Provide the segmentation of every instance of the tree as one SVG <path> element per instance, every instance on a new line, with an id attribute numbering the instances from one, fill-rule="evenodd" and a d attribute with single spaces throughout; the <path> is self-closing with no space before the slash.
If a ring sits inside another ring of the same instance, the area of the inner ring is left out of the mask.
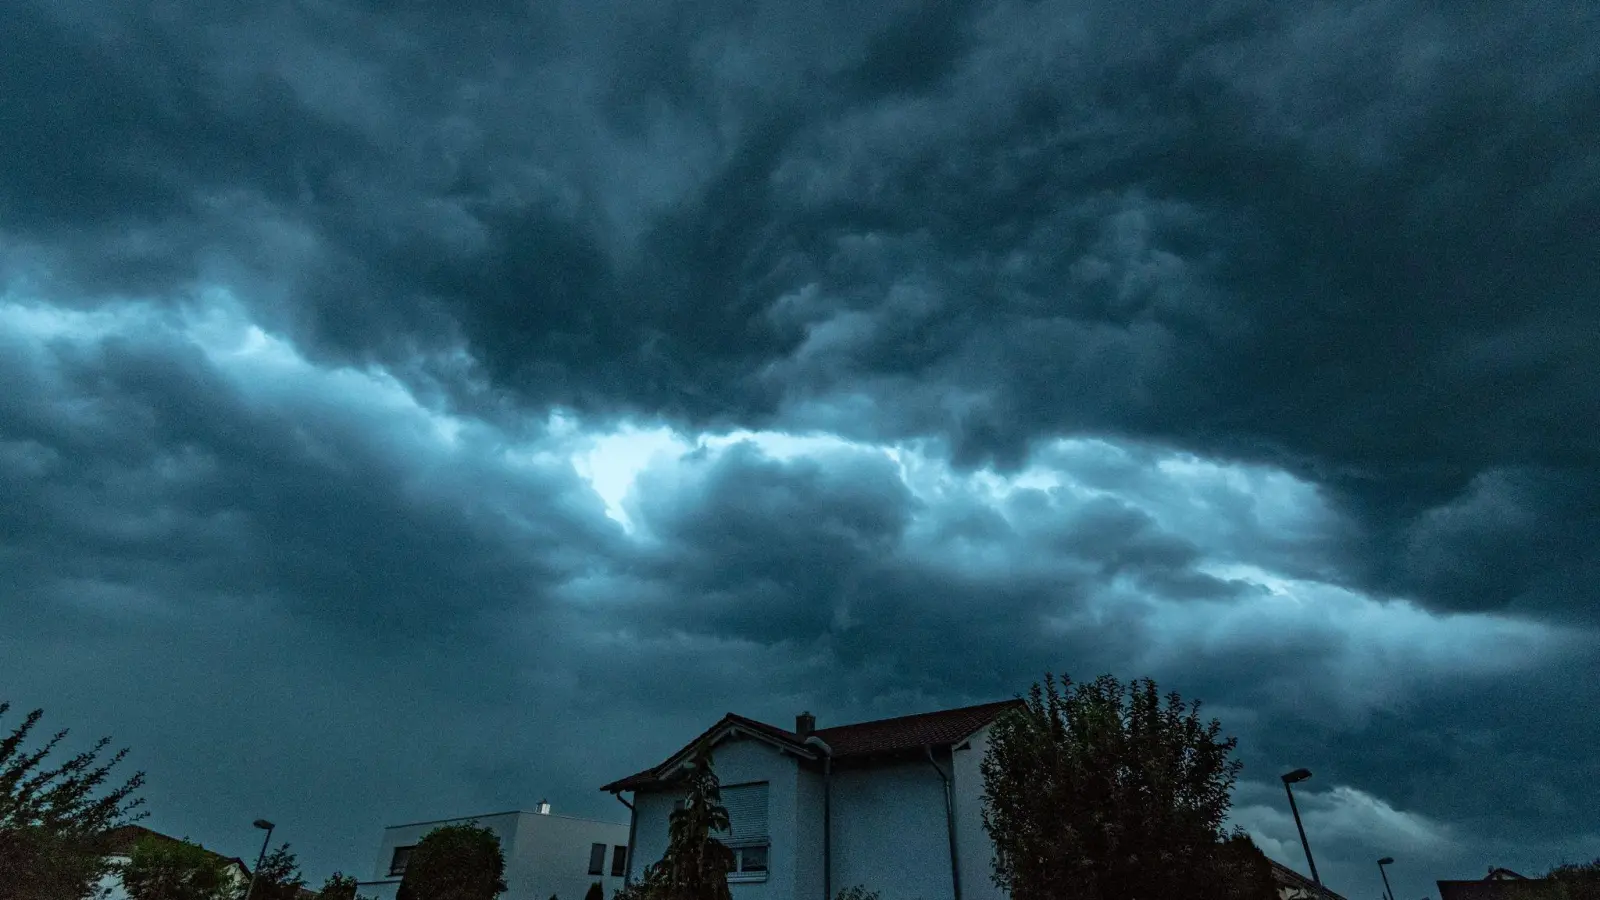
<path id="1" fill-rule="evenodd" d="M 1563 893 L 1563 900 L 1600 900 L 1600 857 L 1588 863 L 1576 864 L 1567 863 L 1556 867 L 1544 876 L 1547 880 L 1555 882 Z"/>
<path id="2" fill-rule="evenodd" d="M 336 872 L 329 876 L 317 893 L 319 900 L 357 900 L 357 878 Z"/>
<path id="3" fill-rule="evenodd" d="M 735 866 L 735 853 L 713 835 L 730 831 L 729 815 L 721 803 L 719 781 L 712 766 L 709 746 L 701 745 L 696 751 L 684 783 L 686 793 L 680 805 L 670 816 L 668 848 L 660 861 L 647 867 L 642 878 L 616 894 L 617 900 L 732 900 L 726 879 Z"/>
<path id="4" fill-rule="evenodd" d="M 265 856 L 257 870 L 251 900 L 296 900 L 305 883 L 298 866 L 296 855 L 289 849 L 290 845 L 285 843 Z"/>
<path id="5" fill-rule="evenodd" d="M 585 895 L 584 900 L 605 900 L 604 890 L 601 882 L 597 881 L 592 883 Z"/>
<path id="6" fill-rule="evenodd" d="M 505 864 L 498 837 L 492 830 L 471 824 L 441 826 L 428 833 L 411 851 L 395 900 L 492 900 L 508 887 L 503 878 Z"/>
<path id="7" fill-rule="evenodd" d="M 233 900 L 242 893 L 225 859 L 186 839 L 174 840 L 157 837 L 146 837 L 136 844 L 121 874 L 122 885 L 132 900 Z"/>
<path id="8" fill-rule="evenodd" d="M 125 748 L 101 760 L 110 738 L 102 738 L 89 749 L 50 768 L 45 762 L 69 733 L 60 730 L 36 750 L 24 751 L 22 747 L 42 717 L 43 710 L 34 710 L 0 742 L 0 900 L 76 900 L 92 895 L 99 880 L 112 869 L 107 857 L 107 836 L 112 829 L 144 817 L 136 811 L 143 801 L 132 796 L 144 783 L 144 774 L 138 771 L 119 786 L 109 786 L 111 770 L 126 758 Z M 10 710 L 10 703 L 0 703 L 0 718 Z"/>
<path id="9" fill-rule="evenodd" d="M 1237 741 L 1221 737 L 1218 721 L 1201 722 L 1199 702 L 1187 703 L 1175 692 L 1163 698 L 1149 678 L 1125 684 L 1108 675 L 1082 686 L 1047 674 L 1043 686 L 1034 684 L 1023 704 L 996 721 L 981 768 L 985 786 L 983 820 L 995 844 L 994 880 L 1016 900 L 1052 900 L 1063 896 L 1093 900 L 1140 900 L 1153 897 L 1266 898 L 1275 894 L 1260 891 L 1265 861 L 1242 834 L 1223 831 L 1240 763 L 1230 758 Z"/>

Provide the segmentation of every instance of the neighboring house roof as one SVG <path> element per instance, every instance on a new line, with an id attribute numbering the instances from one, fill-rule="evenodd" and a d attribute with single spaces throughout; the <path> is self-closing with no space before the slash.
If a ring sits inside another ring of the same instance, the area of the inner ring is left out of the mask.
<path id="1" fill-rule="evenodd" d="M 1278 886 L 1280 897 L 1309 898 L 1316 900 L 1346 900 L 1342 896 L 1318 884 L 1286 866 L 1268 858 L 1274 881 Z"/>
<path id="2" fill-rule="evenodd" d="M 171 843 L 181 843 L 180 839 L 169 836 L 138 825 L 126 825 L 110 830 L 107 834 L 108 856 L 128 856 L 136 844 L 145 839 Z M 235 865 L 246 875 L 250 873 L 243 860 L 236 857 L 227 857 L 208 850 L 212 856 L 223 862 Z"/>
<path id="3" fill-rule="evenodd" d="M 812 734 L 828 745 L 835 760 L 920 749 L 925 746 L 946 746 L 958 743 L 992 722 L 1004 711 L 1022 705 L 1021 700 L 1009 700 L 933 712 L 817 729 Z M 795 732 L 729 712 L 714 725 L 660 764 L 604 786 L 603 791 L 618 793 L 661 783 L 702 742 L 715 740 L 728 733 L 740 732 L 770 742 L 803 757 L 815 758 L 816 752 Z"/>
<path id="4" fill-rule="evenodd" d="M 1546 879 L 1532 879 L 1508 869 L 1492 868 L 1483 880 L 1440 880 L 1436 882 L 1443 900 L 1500 900 L 1500 898 L 1524 900 L 1546 895 L 1553 898 L 1567 896 L 1560 889 L 1559 885 Z"/>

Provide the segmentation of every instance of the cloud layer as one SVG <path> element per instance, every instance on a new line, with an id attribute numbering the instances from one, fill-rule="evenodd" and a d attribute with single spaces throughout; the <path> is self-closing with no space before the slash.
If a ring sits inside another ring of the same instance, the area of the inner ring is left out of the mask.
<path id="1" fill-rule="evenodd" d="M 313 869 L 361 868 L 381 823 L 553 800 L 586 813 L 609 811 L 589 788 L 658 755 L 728 708 L 781 721 L 806 707 L 836 721 L 1012 695 L 1045 670 L 1151 676 L 1206 699 L 1239 737 L 1248 767 L 1237 816 L 1287 863 L 1299 852 L 1273 773 L 1310 766 L 1305 805 L 1330 882 L 1353 895 L 1372 889 L 1369 858 L 1393 853 L 1402 893 L 1495 864 L 1536 868 L 1597 852 L 1600 824 L 1574 787 L 1594 780 L 1600 501 L 1597 192 L 1600 31 L 1593 10 L 1551 1 L 1505 11 L 1397 1 L 1339 5 L 944 2 L 930 4 L 470 4 L 450 12 L 337 1 L 199 8 L 21 2 L 0 27 L 0 333 L 1 676 L 15 702 L 47 705 L 58 724 L 117 733 L 151 770 L 156 825 L 243 847 L 253 809 L 277 811 Z"/>

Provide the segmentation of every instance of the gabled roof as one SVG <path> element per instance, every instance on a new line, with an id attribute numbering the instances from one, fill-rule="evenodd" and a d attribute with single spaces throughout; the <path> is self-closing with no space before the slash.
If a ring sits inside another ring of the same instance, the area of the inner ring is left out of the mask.
<path id="1" fill-rule="evenodd" d="M 169 843 L 181 843 L 180 839 L 172 837 L 138 825 L 131 824 L 118 827 L 106 832 L 106 840 L 107 854 L 111 856 L 127 856 L 138 842 L 146 839 Z M 237 865 L 247 876 L 250 872 L 244 861 L 236 857 L 227 857 L 214 851 L 206 850 L 210 855 L 222 862 Z"/>
<path id="2" fill-rule="evenodd" d="M 1019 699 L 819 729 L 812 733 L 829 746 L 835 759 L 859 757 L 917 749 L 926 746 L 947 746 L 959 743 L 996 719 L 1003 712 L 1022 703 Z M 795 732 L 729 712 L 721 720 L 660 764 L 604 786 L 603 791 L 618 793 L 660 783 L 703 741 L 714 741 L 727 733 L 741 732 L 776 745 L 803 758 L 816 758 L 820 754 Z"/>
<path id="3" fill-rule="evenodd" d="M 1324 900 L 1346 900 L 1340 895 L 1317 884 L 1310 879 L 1269 857 L 1268 860 L 1274 881 L 1282 888 L 1290 888 Z"/>
<path id="4" fill-rule="evenodd" d="M 835 758 L 847 757 L 920 748 L 927 745 L 940 746 L 957 744 L 993 721 L 1006 710 L 1022 705 L 1020 700 L 1011 700 L 954 709 L 820 729 L 814 733 L 831 747 Z"/>

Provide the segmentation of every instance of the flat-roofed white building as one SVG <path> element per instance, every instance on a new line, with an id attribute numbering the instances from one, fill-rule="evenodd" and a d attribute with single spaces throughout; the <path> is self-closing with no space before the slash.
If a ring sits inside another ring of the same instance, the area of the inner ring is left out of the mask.
<path id="1" fill-rule="evenodd" d="M 358 895 L 383 900 L 394 900 L 412 850 L 426 834 L 441 826 L 473 823 L 492 831 L 499 837 L 506 864 L 504 877 L 508 888 L 499 900 L 582 900 L 593 882 L 600 882 L 607 898 L 622 886 L 628 863 L 628 825 L 550 813 L 548 803 L 541 803 L 538 812 L 516 811 L 388 826 L 384 829 L 372 878 L 358 883 Z"/>

